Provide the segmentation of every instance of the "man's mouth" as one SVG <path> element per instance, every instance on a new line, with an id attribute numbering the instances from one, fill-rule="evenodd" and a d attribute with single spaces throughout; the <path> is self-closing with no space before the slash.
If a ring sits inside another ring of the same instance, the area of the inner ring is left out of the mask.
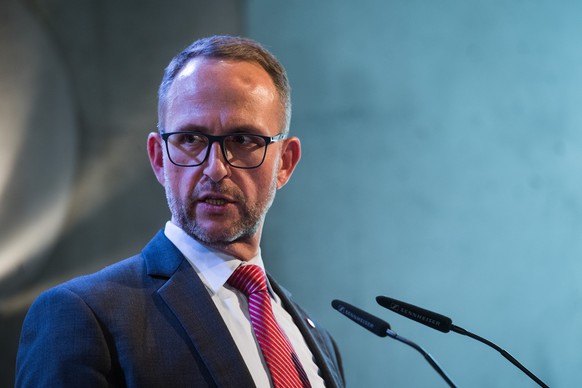
<path id="1" fill-rule="evenodd" d="M 227 201 L 223 199 L 210 198 L 206 198 L 203 202 L 211 205 L 220 206 L 226 205 Z"/>

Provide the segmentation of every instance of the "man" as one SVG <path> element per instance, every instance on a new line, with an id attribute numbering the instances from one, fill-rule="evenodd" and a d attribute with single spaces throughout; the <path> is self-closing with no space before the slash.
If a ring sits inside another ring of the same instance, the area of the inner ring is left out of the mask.
<path id="1" fill-rule="evenodd" d="M 17 360 L 16 386 L 84 387 L 115 386 L 140 387 L 247 387 L 344 386 L 339 352 L 329 334 L 311 321 L 271 277 L 265 285 L 260 245 L 263 223 L 276 191 L 287 183 L 300 158 L 300 141 L 288 135 L 291 108 L 288 83 L 284 69 L 274 57 L 254 41 L 233 37 L 211 37 L 195 42 L 174 58 L 166 70 L 159 92 L 159 132 L 148 136 L 148 153 L 156 178 L 165 188 L 172 219 L 139 254 L 91 275 L 72 280 L 43 293 L 32 306 L 24 323 Z M 249 272 L 261 279 L 262 292 L 248 291 Z"/>

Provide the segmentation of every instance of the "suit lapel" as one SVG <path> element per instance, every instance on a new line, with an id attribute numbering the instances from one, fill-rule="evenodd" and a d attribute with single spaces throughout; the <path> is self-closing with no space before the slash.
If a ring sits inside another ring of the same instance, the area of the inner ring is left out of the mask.
<path id="1" fill-rule="evenodd" d="M 322 377 L 326 383 L 326 387 L 343 387 L 343 379 L 339 374 L 339 369 L 330 367 L 337 364 L 333 355 L 327 353 L 324 349 L 328 349 L 333 345 L 322 338 L 320 334 L 316 328 L 307 323 L 308 315 L 295 304 L 290 298 L 289 292 L 283 288 L 269 276 L 269 280 L 272 287 L 275 292 L 280 298 L 285 309 L 292 317 L 296 325 L 299 329 L 315 359 L 315 361 L 320 370 Z M 327 347 L 322 345 L 327 342 Z"/>
<path id="2" fill-rule="evenodd" d="M 255 386 L 249 371 L 217 309 L 211 299 L 205 287 L 189 263 L 172 243 L 160 232 L 143 252 L 148 268 L 148 274 L 156 276 L 169 276 L 167 282 L 157 291 L 161 298 L 179 321 L 214 379 L 217 386 L 224 387 L 251 387 Z"/>

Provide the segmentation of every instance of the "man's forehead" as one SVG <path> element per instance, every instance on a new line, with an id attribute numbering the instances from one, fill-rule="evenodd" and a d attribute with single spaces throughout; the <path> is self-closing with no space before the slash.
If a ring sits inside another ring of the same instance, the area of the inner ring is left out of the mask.
<path id="1" fill-rule="evenodd" d="M 193 75 L 197 72 L 202 72 L 208 75 L 214 73 L 218 74 L 226 72 L 235 72 L 242 69 L 253 69 L 257 73 L 269 78 L 270 79 L 269 75 L 261 65 L 255 62 L 251 61 L 240 60 L 225 58 L 201 57 L 196 57 L 189 60 L 178 73 L 176 76 L 176 80 L 186 78 Z"/>
<path id="2" fill-rule="evenodd" d="M 255 89 L 267 89 L 271 94 L 275 94 L 276 90 L 273 82 L 268 73 L 259 65 L 252 62 L 238 61 L 219 59 L 195 58 L 187 63 L 177 75 L 173 83 L 170 88 L 170 95 L 179 90 L 192 92 L 204 89 L 209 90 L 228 90 L 230 89 L 249 92 Z"/>
<path id="3" fill-rule="evenodd" d="M 268 73 L 259 65 L 253 62 L 208 58 L 202 58 L 191 59 L 178 74 L 168 93 L 168 102 L 178 98 L 201 98 L 205 100 L 213 100 L 242 101 L 249 98 L 258 98 L 264 101 L 272 101 L 279 98 L 274 84 Z"/>
<path id="4" fill-rule="evenodd" d="M 201 62 L 204 61 L 210 61 L 210 59 L 200 57 L 196 57 L 189 60 L 183 67 L 179 72 L 176 77 L 176 79 L 179 79 L 191 76 L 195 71 L 195 70 L 201 66 Z"/>

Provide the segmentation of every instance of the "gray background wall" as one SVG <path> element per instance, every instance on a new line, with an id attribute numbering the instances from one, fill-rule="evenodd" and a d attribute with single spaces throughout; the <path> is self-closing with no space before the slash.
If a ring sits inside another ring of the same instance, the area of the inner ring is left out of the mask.
<path id="1" fill-rule="evenodd" d="M 2 136 L 21 148 L 2 144 L 0 178 L 0 269 L 0 309 L 3 376 L 10 376 L 19 326 L 29 302 L 42 288 L 136 252 L 167 218 L 162 192 L 149 170 L 145 153 L 145 135 L 155 124 L 155 90 L 164 65 L 174 53 L 195 37 L 213 33 L 241 33 L 265 43 L 286 65 L 293 87 L 293 132 L 303 140 L 303 158 L 290 184 L 280 193 L 267 221 L 263 250 L 270 269 L 335 336 L 343 352 L 349 387 L 401 387 L 446 386 L 420 355 L 400 343 L 373 336 L 332 310 L 328 303 L 335 298 L 344 299 L 389 321 L 397 332 L 425 346 L 461 387 L 528 387 L 534 384 L 493 350 L 460 335 L 438 333 L 374 305 L 375 295 L 388 295 L 449 315 L 458 325 L 499 343 L 552 387 L 582 386 L 580 343 L 582 339 L 582 263 L 582 151 L 582 47 L 582 6 L 576 2 L 393 1 L 275 2 L 252 0 L 244 2 L 172 2 L 172 9 L 155 0 L 122 2 L 72 1 L 35 2 L 37 8 L 5 0 L 0 5 L 0 64 Z M 43 164 L 23 157 L 23 145 L 33 148 Z M 23 77 L 17 84 L 9 74 Z M 39 29 L 24 28 L 25 22 Z"/>

